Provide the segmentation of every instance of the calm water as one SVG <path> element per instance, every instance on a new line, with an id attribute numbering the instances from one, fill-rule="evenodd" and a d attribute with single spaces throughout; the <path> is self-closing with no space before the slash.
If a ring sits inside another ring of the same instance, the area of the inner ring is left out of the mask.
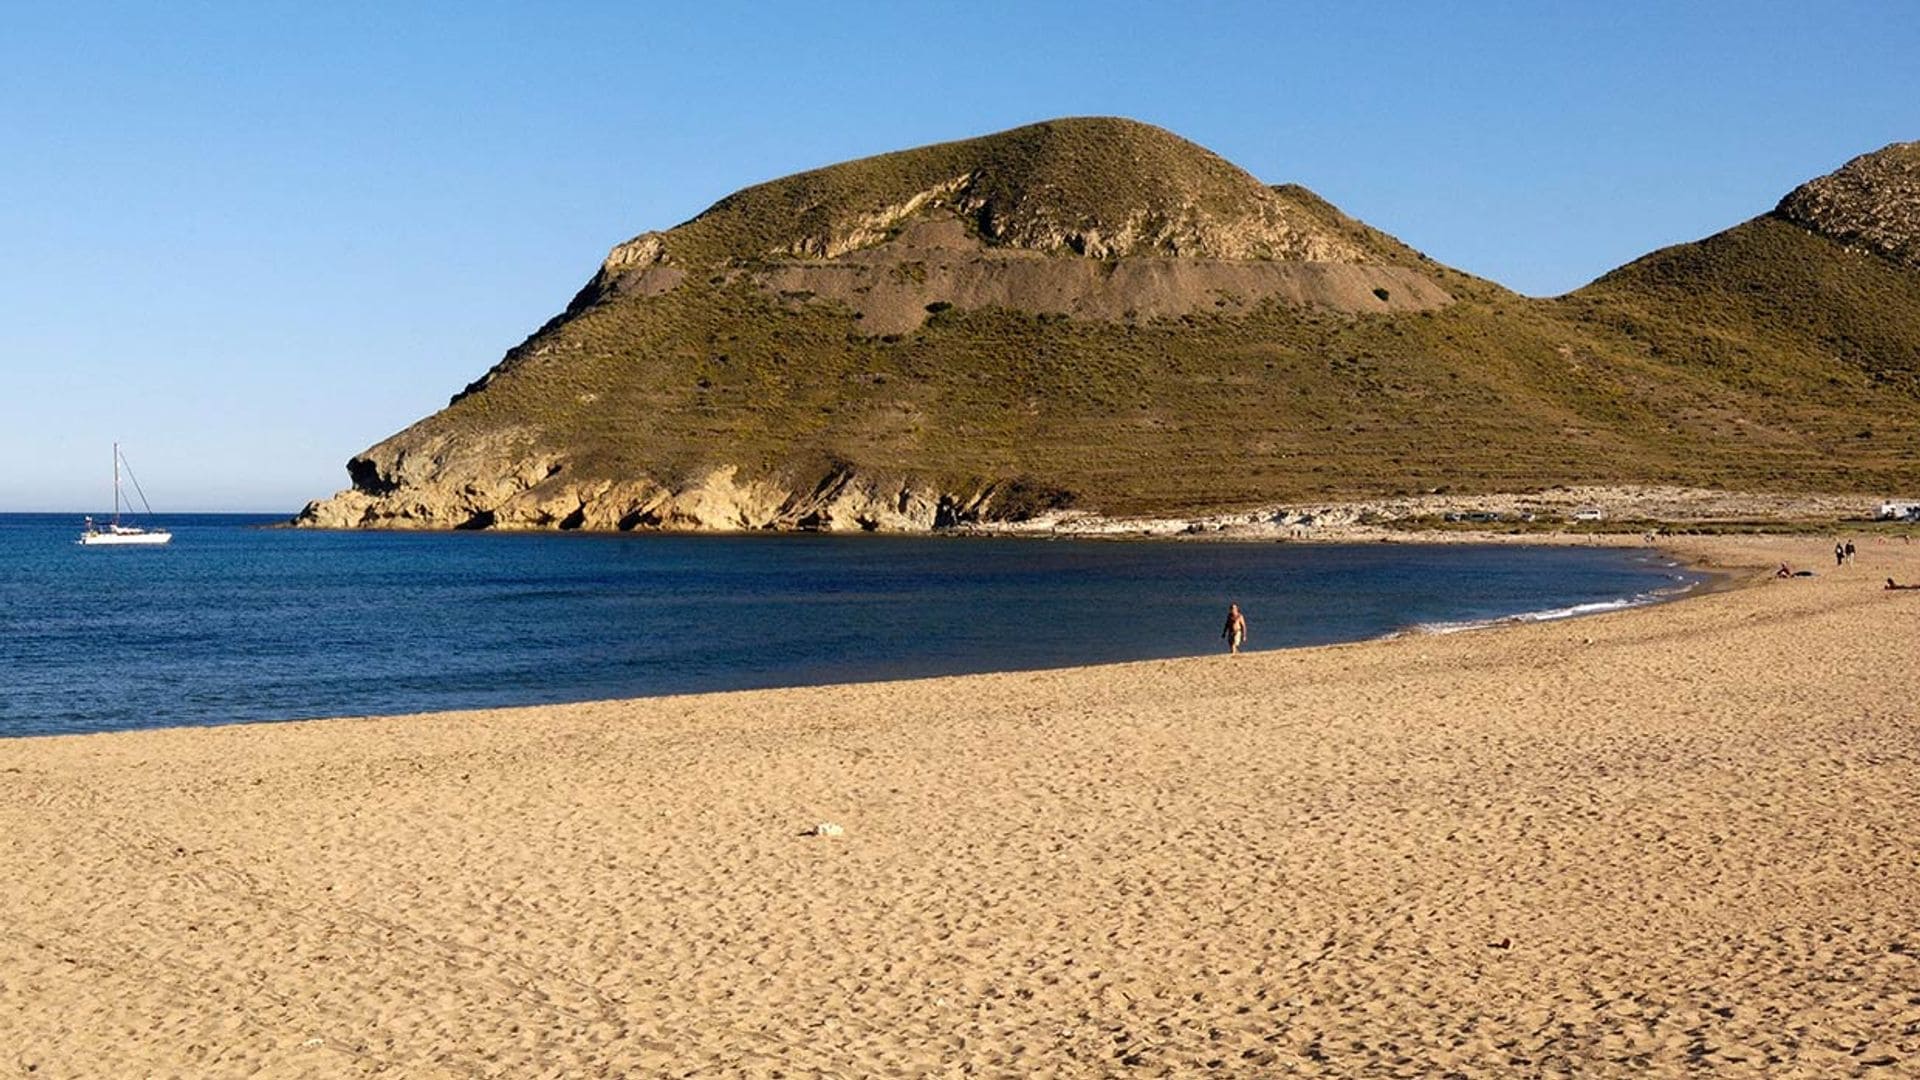
<path id="1" fill-rule="evenodd" d="M 256 528 L 274 518 L 224 515 L 169 516 L 176 540 L 163 549 L 80 548 L 74 515 L 0 515 L 0 736 L 428 710 L 1054 666 L 1214 652 L 1228 601 L 1239 601 L 1251 623 L 1250 648 L 1263 649 L 1369 638 L 1417 625 L 1455 624 L 1639 598 L 1694 582 L 1653 553 L 1594 549 L 1380 545 L 1331 546 L 804 536 L 744 537 L 323 533 Z"/>

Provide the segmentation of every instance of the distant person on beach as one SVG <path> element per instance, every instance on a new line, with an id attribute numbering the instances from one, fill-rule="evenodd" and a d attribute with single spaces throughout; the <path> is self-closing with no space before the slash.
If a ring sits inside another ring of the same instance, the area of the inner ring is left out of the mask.
<path id="1" fill-rule="evenodd" d="M 1247 633 L 1247 621 L 1236 604 L 1231 604 L 1222 635 L 1229 643 L 1230 654 L 1238 655 Z"/>
<path id="2" fill-rule="evenodd" d="M 1776 578 L 1781 579 L 1791 578 L 1794 574 L 1787 563 L 1782 562 L 1776 572 Z"/>
<path id="3" fill-rule="evenodd" d="M 1845 542 L 1844 549 L 1845 560 L 1849 563 L 1853 562 L 1856 553 L 1856 549 L 1853 541 L 1850 539 Z"/>
<path id="4" fill-rule="evenodd" d="M 1908 584 L 1904 585 L 1898 584 L 1890 577 L 1886 579 L 1885 590 L 1909 590 L 1920 589 L 1920 584 Z"/>
<path id="5" fill-rule="evenodd" d="M 1841 542 L 1836 541 L 1834 552 L 1836 562 L 1836 566 L 1843 565 L 1845 560 L 1845 550 L 1844 546 Z"/>

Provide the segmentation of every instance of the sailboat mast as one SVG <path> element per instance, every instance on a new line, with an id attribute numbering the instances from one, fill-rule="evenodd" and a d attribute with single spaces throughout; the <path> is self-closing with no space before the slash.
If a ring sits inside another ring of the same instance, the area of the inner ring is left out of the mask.
<path id="1" fill-rule="evenodd" d="M 120 518 L 120 458 L 117 442 L 113 443 L 114 469 L 113 483 L 114 489 L 114 505 L 113 524 L 118 526 Z"/>

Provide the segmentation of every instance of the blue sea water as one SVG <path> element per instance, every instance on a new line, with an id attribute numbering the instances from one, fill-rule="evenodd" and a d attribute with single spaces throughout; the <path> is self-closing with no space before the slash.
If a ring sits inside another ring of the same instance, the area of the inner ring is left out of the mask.
<path id="1" fill-rule="evenodd" d="M 1266 649 L 1364 639 L 1418 626 L 1448 628 L 1511 617 L 1599 609 L 1685 588 L 1699 580 L 1652 551 L 1504 546 L 1137 542 L 954 538 L 316 532 L 266 528 L 272 516 L 192 515 L 167 517 L 175 542 L 159 549 L 79 547 L 77 515 L 0 515 L 0 736 L 495 706 L 1070 665 L 1216 652 L 1227 603 L 1239 602 L 1251 623 L 1249 649 Z"/>

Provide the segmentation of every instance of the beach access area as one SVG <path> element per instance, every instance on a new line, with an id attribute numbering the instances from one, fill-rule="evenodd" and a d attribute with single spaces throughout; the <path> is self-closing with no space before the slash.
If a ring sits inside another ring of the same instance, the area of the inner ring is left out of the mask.
<path id="1" fill-rule="evenodd" d="M 1330 647 L 1024 673 L 445 714 L 0 741 L 0 1073 L 37 1076 L 1118 1076 L 1895 1076 L 1920 1070 L 1920 597 L 1882 582 L 1920 580 L 1920 545 L 1870 537 L 1851 566 L 1834 567 L 1831 538 L 1675 538 L 1676 555 L 1730 571 L 1744 586 L 1618 614 Z M 1817 577 L 1773 579 L 1781 561 Z"/>

